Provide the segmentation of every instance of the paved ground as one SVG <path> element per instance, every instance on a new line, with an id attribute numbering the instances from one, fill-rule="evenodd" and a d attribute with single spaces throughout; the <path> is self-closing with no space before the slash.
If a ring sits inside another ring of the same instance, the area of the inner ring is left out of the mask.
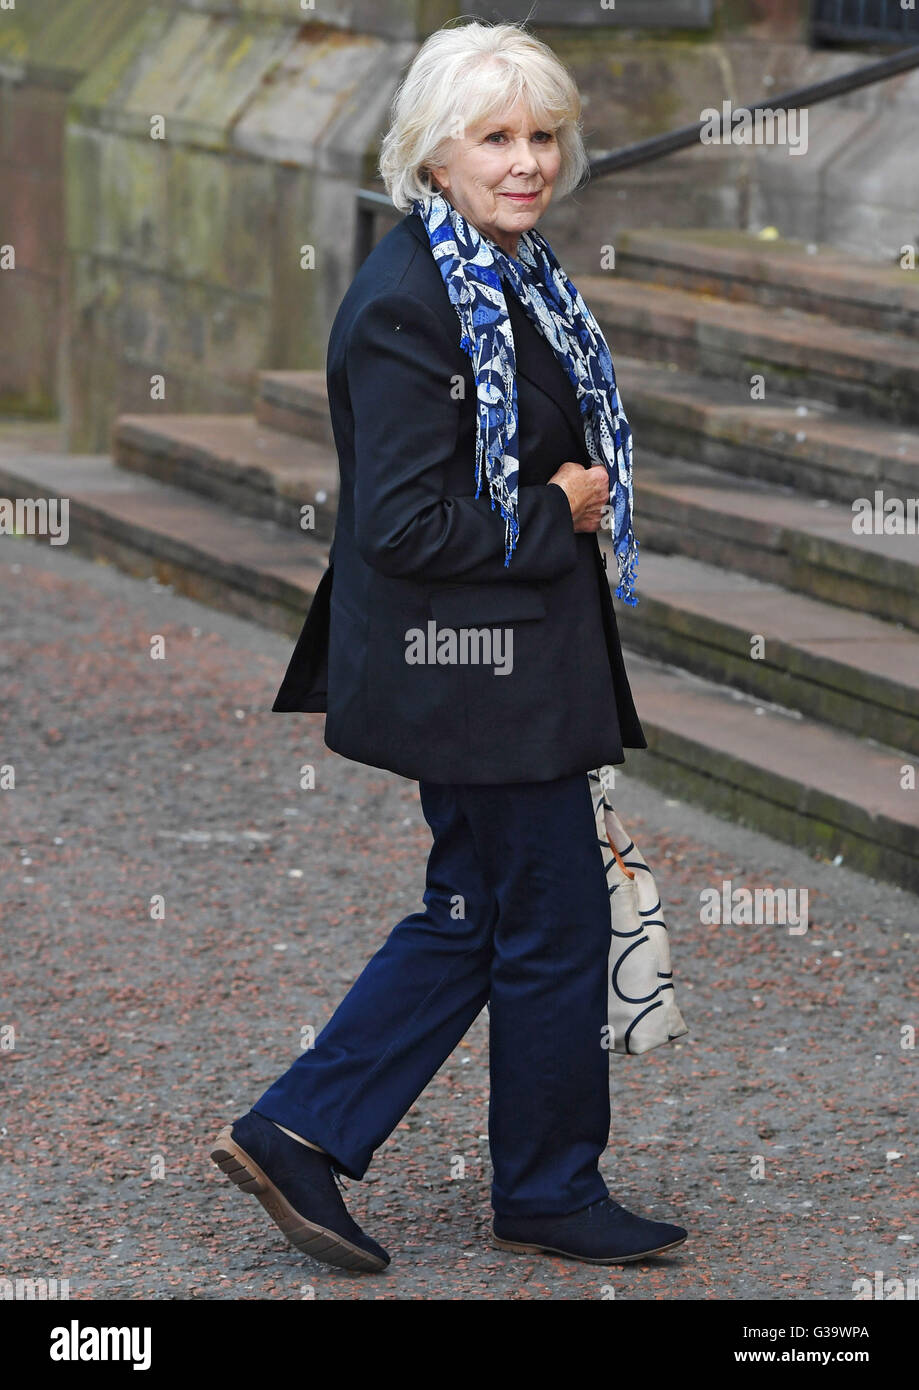
<path id="1" fill-rule="evenodd" d="M 242 1111 L 299 1052 L 302 1027 L 320 1028 L 361 966 L 401 916 L 420 907 L 429 837 L 413 782 L 344 761 L 323 747 L 321 716 L 271 714 L 270 707 L 293 642 L 54 548 L 0 538 L 0 765 L 15 764 L 16 789 L 0 791 L 1 1029 L 1 1040 L 0 1193 L 7 1230 L 0 1277 L 69 1278 L 72 1298 L 575 1299 L 851 1299 L 854 1280 L 919 1276 L 916 1125 L 917 1050 L 901 1046 L 903 1026 L 919 1024 L 914 966 L 919 927 L 917 899 L 670 800 L 641 782 L 638 751 L 618 778 L 616 803 L 658 874 L 671 927 L 679 998 L 691 1032 L 682 1044 L 638 1058 L 611 1058 L 612 1132 L 604 1169 L 614 1195 L 640 1212 L 686 1224 L 692 1237 L 673 1259 L 607 1270 L 505 1254 L 488 1245 L 487 1016 L 481 1017 L 348 1197 L 353 1213 L 393 1254 L 391 1269 L 376 1277 L 332 1273 L 289 1248 L 255 1202 L 227 1184 L 206 1156 L 218 1127 Z M 698 894 L 726 878 L 736 885 L 808 888 L 810 924 L 803 936 L 777 926 L 702 925 Z M 316 765 L 317 790 L 298 789 L 301 764 Z M 166 660 L 150 660 L 151 637 L 164 637 Z M 150 920 L 155 896 L 165 899 L 165 920 Z M 453 1156 L 465 1158 L 466 1177 L 451 1178 Z"/>

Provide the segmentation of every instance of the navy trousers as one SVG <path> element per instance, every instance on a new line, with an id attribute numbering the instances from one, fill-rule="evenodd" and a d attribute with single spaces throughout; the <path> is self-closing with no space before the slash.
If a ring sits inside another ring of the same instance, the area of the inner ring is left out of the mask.
<path id="1" fill-rule="evenodd" d="M 425 911 L 412 913 L 394 927 L 309 1049 L 255 1102 L 254 1110 L 326 1149 L 341 1172 L 360 1180 L 374 1154 L 489 1003 L 490 1102 L 489 1137 L 493 1171 L 492 1206 L 499 1215 L 562 1215 L 579 1210 L 609 1194 L 597 1167 L 609 1134 L 609 1052 L 603 1047 L 610 924 L 607 882 L 596 833 L 590 783 L 585 773 L 553 781 L 494 785 L 419 783 L 421 806 L 434 837 L 426 872 Z"/>

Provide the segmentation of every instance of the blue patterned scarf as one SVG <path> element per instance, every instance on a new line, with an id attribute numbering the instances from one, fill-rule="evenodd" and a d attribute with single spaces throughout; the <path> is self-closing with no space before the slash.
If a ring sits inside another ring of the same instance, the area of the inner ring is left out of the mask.
<path id="1" fill-rule="evenodd" d="M 547 240 L 534 228 L 520 235 L 516 258 L 511 257 L 464 218 L 442 193 L 414 201 L 412 211 L 421 214 L 437 264 L 462 327 L 461 345 L 473 362 L 479 406 L 476 463 L 477 498 L 486 472 L 493 511 L 496 501 L 505 520 L 506 567 L 517 543 L 519 528 L 517 516 L 518 458 L 516 363 L 513 337 L 500 275 L 505 275 L 532 323 L 548 342 L 576 390 L 588 455 L 594 464 L 605 465 L 609 473 L 613 541 L 620 581 L 615 595 L 634 607 L 638 600 L 633 591 L 638 561 L 638 542 L 632 531 L 632 433 L 619 399 L 611 355 L 598 323 L 559 263 Z"/>

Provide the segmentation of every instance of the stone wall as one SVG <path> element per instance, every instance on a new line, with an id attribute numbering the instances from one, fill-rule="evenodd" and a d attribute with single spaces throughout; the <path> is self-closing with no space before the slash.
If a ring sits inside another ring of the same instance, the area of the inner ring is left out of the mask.
<path id="1" fill-rule="evenodd" d="M 151 409 L 151 378 L 164 378 L 167 410 L 247 410 L 258 368 L 321 362 L 327 328 L 351 269 L 355 189 L 373 176 L 373 149 L 400 73 L 424 36 L 456 12 L 451 0 L 320 0 L 304 9 L 291 0 L 31 0 L 0 14 L 0 247 L 10 248 L 16 262 L 0 273 L 0 316 L 16 349 L 0 358 L 0 410 L 17 416 L 62 414 L 71 449 L 104 449 L 117 412 Z"/>
<path id="2" fill-rule="evenodd" d="M 415 46 L 317 23 L 298 27 L 261 17 L 149 10 L 131 42 L 99 64 L 75 92 L 67 130 L 68 248 L 71 315 L 64 372 L 70 446 L 102 447 L 113 410 L 149 410 L 151 376 L 164 376 L 167 412 L 248 410 L 258 368 L 316 364 L 341 286 L 350 278 L 354 191 L 368 174 L 365 155 L 384 119 L 390 92 Z"/>
<path id="3" fill-rule="evenodd" d="M 5 268 L 0 273 L 0 323 L 3 327 L 4 350 L 0 354 L 0 413 L 28 416 L 55 415 L 59 409 L 58 350 L 66 332 L 67 316 L 63 293 L 66 248 L 62 162 L 63 134 L 69 95 L 82 78 L 125 34 L 137 19 L 137 6 L 130 0 L 109 0 L 101 10 L 94 0 L 79 3 L 18 5 L 12 10 L 0 10 L 0 246 L 4 247 Z"/>

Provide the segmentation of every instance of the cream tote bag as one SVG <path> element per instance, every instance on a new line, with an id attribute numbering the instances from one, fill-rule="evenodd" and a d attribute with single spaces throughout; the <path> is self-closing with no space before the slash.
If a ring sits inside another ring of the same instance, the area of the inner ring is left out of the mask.
<path id="1" fill-rule="evenodd" d="M 611 926 L 608 984 L 609 1051 L 625 1055 L 641 1054 L 689 1033 L 676 1002 L 670 956 L 669 936 L 653 874 L 607 798 L 601 770 L 587 773 L 595 809 L 598 841 L 601 845 L 609 890 Z"/>

